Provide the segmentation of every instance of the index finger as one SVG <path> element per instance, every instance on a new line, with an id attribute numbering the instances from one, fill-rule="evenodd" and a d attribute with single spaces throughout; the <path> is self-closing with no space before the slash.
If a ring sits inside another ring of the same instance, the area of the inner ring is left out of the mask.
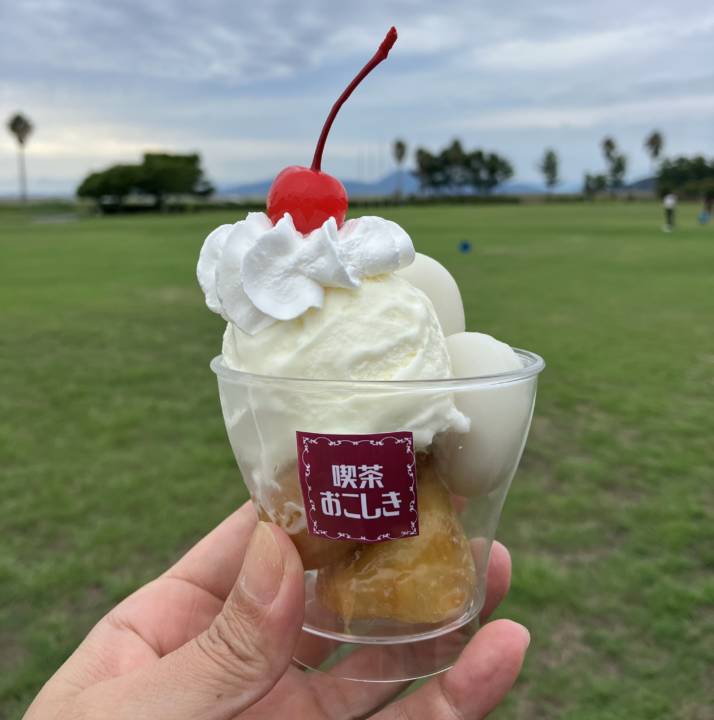
<path id="1" fill-rule="evenodd" d="M 242 564 L 246 547 L 257 522 L 257 516 L 252 502 L 248 501 L 238 509 L 195 545 L 162 576 L 184 580 L 204 590 L 222 601 L 226 599 L 236 580 Z"/>

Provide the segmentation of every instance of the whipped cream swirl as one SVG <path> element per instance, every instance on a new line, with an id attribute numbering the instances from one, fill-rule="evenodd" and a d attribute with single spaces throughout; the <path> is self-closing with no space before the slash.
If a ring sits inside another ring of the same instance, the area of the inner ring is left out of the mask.
<path id="1" fill-rule="evenodd" d="M 280 320 L 293 320 L 312 308 L 322 308 L 327 287 L 354 289 L 361 286 L 363 278 L 389 273 L 413 263 L 415 252 L 410 236 L 396 223 L 374 216 L 366 216 L 348 221 L 338 230 L 334 217 L 328 219 L 323 225 L 306 236 L 296 230 L 288 212 L 274 226 L 265 213 L 249 213 L 245 220 L 220 226 L 208 235 L 201 250 L 197 268 L 198 281 L 205 294 L 207 307 L 251 336 Z"/>

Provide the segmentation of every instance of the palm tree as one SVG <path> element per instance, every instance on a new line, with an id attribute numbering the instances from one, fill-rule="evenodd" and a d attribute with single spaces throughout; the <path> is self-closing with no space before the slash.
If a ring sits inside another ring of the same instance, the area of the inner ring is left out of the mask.
<path id="1" fill-rule="evenodd" d="M 543 157 L 538 167 L 544 176 L 546 187 L 550 193 L 558 182 L 559 162 L 557 154 L 554 150 L 549 148 L 545 150 Z"/>
<path id="2" fill-rule="evenodd" d="M 616 144 L 613 138 L 608 136 L 603 139 L 601 145 L 602 150 L 606 160 L 610 163 L 613 159 L 615 155 L 616 149 Z"/>
<path id="3" fill-rule="evenodd" d="M 24 147 L 33 129 L 32 122 L 20 113 L 16 113 L 8 122 L 7 126 L 9 130 L 15 137 L 18 143 L 18 162 L 19 174 L 20 198 L 23 203 L 27 201 L 27 186 Z"/>
<path id="4" fill-rule="evenodd" d="M 644 146 L 651 159 L 653 168 L 653 174 L 657 159 L 661 155 L 664 144 L 664 138 L 661 132 L 657 130 L 653 130 L 647 138 L 645 139 Z"/>
<path id="5" fill-rule="evenodd" d="M 608 169 L 607 175 L 612 198 L 615 196 L 615 191 L 622 187 L 624 175 L 626 171 L 627 160 L 625 156 L 619 153 L 615 140 L 611 136 L 606 136 L 601 142 L 601 147 Z"/>
<path id="6" fill-rule="evenodd" d="M 393 144 L 393 155 L 398 167 L 398 177 L 396 194 L 399 198 L 402 193 L 402 165 L 405 159 L 407 151 L 407 145 L 402 139 L 396 139 Z"/>

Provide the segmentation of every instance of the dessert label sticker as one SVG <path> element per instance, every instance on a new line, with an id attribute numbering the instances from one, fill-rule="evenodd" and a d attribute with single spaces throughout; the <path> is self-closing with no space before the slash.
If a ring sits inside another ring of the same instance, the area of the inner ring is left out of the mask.
<path id="1" fill-rule="evenodd" d="M 347 540 L 370 543 L 419 535 L 416 487 L 416 463 L 412 432 L 399 432 L 358 435 L 330 435 L 297 431 L 299 473 L 309 534 L 337 540 Z"/>

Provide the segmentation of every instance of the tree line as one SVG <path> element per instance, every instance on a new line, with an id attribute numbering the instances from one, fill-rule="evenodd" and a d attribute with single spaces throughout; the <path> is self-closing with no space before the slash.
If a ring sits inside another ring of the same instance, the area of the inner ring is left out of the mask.
<path id="1" fill-rule="evenodd" d="M 415 152 L 416 169 L 412 172 L 417 178 L 423 191 L 439 194 L 458 194 L 466 192 L 488 193 L 513 175 L 513 167 L 509 161 L 496 153 L 490 153 L 480 149 L 465 151 L 459 139 L 434 154 L 420 147 Z M 657 166 L 664 147 L 664 135 L 658 130 L 653 130 L 644 140 L 643 146 L 651 159 L 656 189 L 661 193 L 675 189 L 685 195 L 702 194 L 709 191 L 711 163 L 701 156 L 690 158 L 665 159 Z M 583 195 L 588 197 L 607 192 L 614 194 L 624 188 L 629 159 L 619 148 L 613 137 L 607 136 L 599 143 L 605 164 L 605 171 L 600 173 L 585 172 L 582 189 Z M 554 148 L 546 148 L 537 166 L 543 177 L 547 190 L 551 191 L 560 183 L 560 159 Z M 403 139 L 397 139 L 393 145 L 393 155 L 400 172 L 407 154 L 407 146 Z M 401 194 L 400 182 L 397 193 Z"/>
<path id="2" fill-rule="evenodd" d="M 211 195 L 214 191 L 214 186 L 204 177 L 199 154 L 180 155 L 161 153 L 147 153 L 140 164 L 118 164 L 98 172 L 94 172 L 87 176 L 77 189 L 76 193 L 78 197 L 92 199 L 101 205 L 106 202 L 121 208 L 129 195 L 143 195 L 152 198 L 155 206 L 160 209 L 164 206 L 167 195 L 190 195 L 204 197 Z"/>
<path id="3" fill-rule="evenodd" d="M 676 192 L 686 197 L 692 198 L 696 197 L 711 201 L 714 197 L 714 158 L 708 160 L 704 156 L 699 155 L 690 158 L 682 156 L 671 159 L 665 159 L 660 165 L 657 176 L 657 186 L 661 195 L 670 192 Z"/>
<path id="4" fill-rule="evenodd" d="M 120 208 L 129 195 L 136 194 L 152 198 L 156 207 L 162 207 L 168 195 L 190 195 L 205 197 L 215 192 L 213 186 L 205 177 L 198 154 L 179 155 L 163 153 L 147 153 L 140 164 L 116 164 L 102 171 L 90 173 L 77 188 L 77 195 L 82 198 L 90 198 L 101 204 L 107 200 Z M 467 150 L 457 138 L 435 153 L 419 146 L 414 153 L 415 168 L 411 173 L 418 179 L 422 192 L 433 195 L 489 194 L 502 183 L 513 177 L 514 169 L 510 161 L 500 154 L 479 148 Z M 644 139 L 644 147 L 652 162 L 656 190 L 661 194 L 674 191 L 686 196 L 714 197 L 714 159 L 707 160 L 704 156 L 665 158 L 658 164 L 664 148 L 664 135 L 655 129 Z M 614 138 L 607 136 L 599 144 L 605 163 L 605 171 L 598 173 L 585 172 L 582 191 L 586 198 L 609 191 L 614 194 L 623 188 L 628 165 L 627 156 L 620 151 Z M 25 148 L 34 128 L 32 122 L 20 112 L 8 119 L 7 127 L 18 143 L 18 169 L 21 201 L 27 199 L 27 187 L 25 160 Z M 549 192 L 560 182 L 560 159 L 554 148 L 546 148 L 538 166 Z M 402 169 L 407 157 L 407 143 L 398 138 L 393 144 L 393 155 L 399 169 L 397 195 L 402 195 Z"/>
<path id="5" fill-rule="evenodd" d="M 435 154 L 421 147 L 415 151 L 416 169 L 413 173 L 419 181 L 422 190 L 430 193 L 443 194 L 460 194 L 471 192 L 488 194 L 499 185 L 513 176 L 513 166 L 506 158 L 494 152 L 488 152 L 482 149 L 465 150 L 459 140 L 455 140 Z"/>
<path id="6" fill-rule="evenodd" d="M 412 172 L 419 181 L 421 190 L 432 193 L 457 194 L 467 192 L 488 193 L 513 176 L 514 170 L 510 161 L 500 155 L 479 149 L 466 152 L 458 139 L 434 154 L 420 147 L 415 152 L 416 169 Z M 602 140 L 600 145 L 606 166 L 605 173 L 585 173 L 582 193 L 588 197 L 607 191 L 615 193 L 623 188 L 628 165 L 627 156 L 620 151 L 615 140 L 609 135 Z M 547 191 L 551 191 L 560 183 L 560 159 L 554 148 L 546 148 L 537 166 L 543 177 Z M 645 140 L 644 146 L 654 163 L 661 154 L 664 141 L 661 132 L 655 130 Z M 401 174 L 401 169 L 406 156 L 406 144 L 401 138 L 393 143 L 393 155 Z M 400 182 L 397 193 L 401 194 Z"/>

